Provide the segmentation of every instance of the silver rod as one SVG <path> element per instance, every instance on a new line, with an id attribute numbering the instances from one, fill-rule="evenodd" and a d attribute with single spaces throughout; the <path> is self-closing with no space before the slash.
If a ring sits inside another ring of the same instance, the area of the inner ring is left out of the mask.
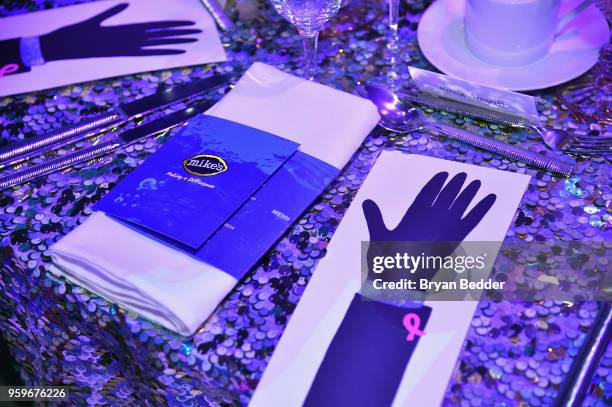
<path id="1" fill-rule="evenodd" d="M 70 126 L 50 133 L 42 134 L 8 146 L 0 151 L 0 167 L 7 166 L 40 154 L 68 144 L 72 142 L 91 137 L 100 133 L 107 128 L 118 124 L 127 119 L 121 113 L 115 112 L 109 113 L 86 119 L 75 125 Z"/>
<path id="2" fill-rule="evenodd" d="M 234 24 L 224 11 L 222 7 L 214 0 L 200 0 L 201 2 L 211 15 L 221 30 L 226 31 L 230 30 L 234 28 Z"/>
<path id="3" fill-rule="evenodd" d="M 14 172 L 4 177 L 0 178 L 0 190 L 12 187 L 62 169 L 97 157 L 112 151 L 119 147 L 121 144 L 117 142 L 106 142 L 96 146 L 77 151 L 70 154 L 46 161 L 35 166 Z"/>
<path id="4" fill-rule="evenodd" d="M 578 407 L 582 406 L 590 386 L 592 378 L 607 347 L 612 331 L 612 308 L 610 302 L 603 302 L 600 303 L 600 308 L 584 341 L 561 388 L 555 401 L 555 406 L 560 407 Z"/>
<path id="5" fill-rule="evenodd" d="M 499 154 L 509 158 L 521 161 L 542 169 L 568 177 L 573 173 L 574 166 L 574 162 L 565 161 L 539 154 L 532 151 L 522 149 L 518 147 L 506 144 L 490 138 L 450 126 L 435 123 L 427 124 L 444 135 L 456 140 Z"/>

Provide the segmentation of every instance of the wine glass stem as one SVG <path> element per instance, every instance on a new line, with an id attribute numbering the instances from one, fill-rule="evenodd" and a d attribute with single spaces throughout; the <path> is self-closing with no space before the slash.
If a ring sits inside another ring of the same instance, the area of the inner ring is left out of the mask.
<path id="1" fill-rule="evenodd" d="M 317 67 L 317 52 L 318 38 L 319 32 L 318 31 L 314 32 L 299 32 L 302 39 L 304 49 L 306 66 L 305 69 L 306 76 L 308 80 L 314 80 L 316 75 Z"/>
<path id="2" fill-rule="evenodd" d="M 398 37 L 399 21 L 399 0 L 388 0 L 389 4 L 389 21 L 388 46 L 391 50 L 397 48 Z"/>

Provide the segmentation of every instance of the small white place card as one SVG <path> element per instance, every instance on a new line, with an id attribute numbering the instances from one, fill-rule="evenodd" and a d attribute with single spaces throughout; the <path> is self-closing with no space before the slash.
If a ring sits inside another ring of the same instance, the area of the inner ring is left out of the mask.
<path id="1" fill-rule="evenodd" d="M 422 92 L 480 107 L 524 118 L 536 124 L 540 123 L 539 114 L 536 106 L 537 98 L 519 93 L 485 86 L 471 82 L 413 67 L 409 67 L 409 71 L 415 85 Z"/>

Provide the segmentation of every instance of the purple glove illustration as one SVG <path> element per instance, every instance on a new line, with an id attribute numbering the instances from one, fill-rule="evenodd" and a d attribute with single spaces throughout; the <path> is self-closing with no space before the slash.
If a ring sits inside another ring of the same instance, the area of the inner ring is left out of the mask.
<path id="1" fill-rule="evenodd" d="M 481 183 L 477 180 L 473 181 L 462 190 L 464 184 L 467 177 L 466 173 L 460 173 L 454 176 L 445 186 L 449 173 L 441 172 L 431 178 L 419 193 L 397 226 L 391 230 L 386 227 L 382 214 L 377 204 L 371 200 L 363 201 L 363 209 L 369 232 L 371 242 L 390 242 L 378 244 L 370 244 L 367 256 L 370 266 L 374 256 L 386 256 L 405 251 L 406 245 L 400 242 L 445 242 L 441 244 L 423 243 L 418 245 L 426 255 L 449 256 L 459 244 L 478 224 L 484 217 L 493 205 L 496 199 L 496 194 L 489 194 L 481 200 L 466 214 L 465 213 L 480 188 Z M 428 270 L 429 274 L 415 273 L 413 278 L 431 278 L 435 273 Z M 402 273 L 395 273 L 395 277 L 409 277 Z M 396 278 L 388 278 L 386 274 L 385 280 L 390 281 Z M 392 242 L 399 242 L 395 246 Z"/>
<path id="2" fill-rule="evenodd" d="M 200 29 L 182 29 L 176 28 L 195 25 L 194 21 L 186 21 L 174 20 L 106 26 L 102 25 L 104 21 L 120 13 L 128 7 L 128 3 L 122 3 L 84 21 L 58 29 L 41 37 L 40 46 L 43 57 L 46 61 L 100 57 L 169 55 L 185 53 L 185 50 L 166 48 L 148 48 L 153 46 L 189 43 L 197 41 L 197 38 L 182 36 L 200 33 Z"/>

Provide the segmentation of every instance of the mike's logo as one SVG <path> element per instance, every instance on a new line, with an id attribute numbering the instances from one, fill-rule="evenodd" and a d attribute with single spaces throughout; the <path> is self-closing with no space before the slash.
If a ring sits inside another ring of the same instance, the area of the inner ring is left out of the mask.
<path id="1" fill-rule="evenodd" d="M 228 169 L 227 163 L 220 157 L 214 155 L 200 154 L 187 159 L 183 160 L 183 166 L 185 170 L 191 174 L 199 176 L 212 176 L 224 172 Z"/>

